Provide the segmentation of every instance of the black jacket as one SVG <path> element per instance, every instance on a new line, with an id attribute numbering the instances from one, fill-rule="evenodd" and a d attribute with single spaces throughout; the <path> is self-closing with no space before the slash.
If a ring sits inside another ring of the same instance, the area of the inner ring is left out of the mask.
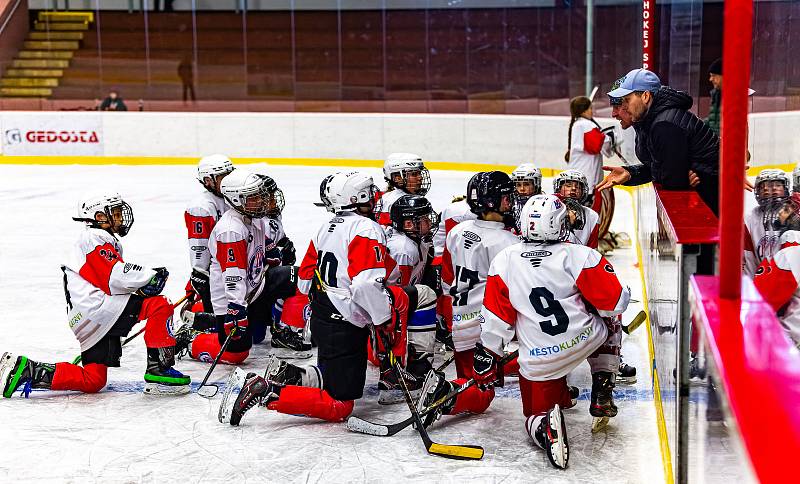
<path id="1" fill-rule="evenodd" d="M 643 164 L 625 167 L 631 174 L 631 179 L 625 184 L 630 186 L 639 185 L 651 181 L 661 184 L 665 189 L 684 190 L 691 189 L 688 178 L 689 169 L 697 172 L 701 182 L 697 189 L 704 201 L 716 212 L 719 169 L 719 138 L 709 126 L 688 110 L 693 104 L 692 98 L 685 93 L 663 86 L 654 96 L 652 104 L 643 119 L 634 124 L 636 135 L 636 154 Z"/>

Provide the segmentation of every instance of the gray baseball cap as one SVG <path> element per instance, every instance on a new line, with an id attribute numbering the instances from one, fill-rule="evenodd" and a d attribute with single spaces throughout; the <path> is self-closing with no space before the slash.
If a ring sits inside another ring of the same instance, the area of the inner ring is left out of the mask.
<path id="1" fill-rule="evenodd" d="M 661 88 L 661 84 L 660 80 L 656 74 L 646 69 L 638 68 L 630 71 L 623 77 L 619 87 L 607 93 L 610 98 L 621 98 L 633 92 L 640 91 L 655 91 Z"/>

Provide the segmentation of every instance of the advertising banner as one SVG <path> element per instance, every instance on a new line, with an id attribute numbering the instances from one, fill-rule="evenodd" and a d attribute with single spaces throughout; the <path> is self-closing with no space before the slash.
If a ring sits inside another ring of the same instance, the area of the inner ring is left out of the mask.
<path id="1" fill-rule="evenodd" d="M 16 114 L 7 112 L 2 115 L 2 153 L 7 156 L 60 156 L 103 156 L 103 137 L 101 116 L 92 114 L 82 114 L 78 116 L 72 116 L 55 115 L 49 116 Z"/>

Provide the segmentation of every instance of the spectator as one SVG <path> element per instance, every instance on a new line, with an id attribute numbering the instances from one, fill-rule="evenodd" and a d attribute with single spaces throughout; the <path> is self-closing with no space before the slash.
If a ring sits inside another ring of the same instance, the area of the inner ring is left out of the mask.
<path id="1" fill-rule="evenodd" d="M 604 167 L 609 173 L 597 187 L 599 191 L 620 184 L 631 186 L 639 185 L 652 181 L 660 184 L 667 190 L 688 190 L 694 188 L 713 212 L 718 213 L 719 138 L 704 122 L 688 110 L 694 101 L 686 94 L 661 85 L 660 79 L 653 73 L 645 69 L 634 69 L 627 74 L 620 87 L 608 93 L 609 97 L 622 99 L 621 109 L 629 113 L 636 133 L 636 155 L 643 164 L 620 167 Z M 690 170 L 693 176 L 690 184 Z"/>
<path id="2" fill-rule="evenodd" d="M 99 107 L 99 111 L 127 111 L 127 107 L 120 96 L 116 89 L 112 89 L 109 93 L 108 97 L 103 100 Z"/>
<path id="3" fill-rule="evenodd" d="M 722 77 L 722 59 L 718 57 L 709 67 L 709 82 L 713 85 L 710 92 L 711 102 L 709 114 L 705 121 L 714 132 L 720 135 L 720 121 L 721 99 Z"/>
<path id="4" fill-rule="evenodd" d="M 182 82 L 183 96 L 183 102 L 186 103 L 187 99 L 187 92 L 190 96 L 193 103 L 196 100 L 193 77 L 193 65 L 191 56 L 187 54 L 182 59 L 178 66 L 177 72 Z"/>

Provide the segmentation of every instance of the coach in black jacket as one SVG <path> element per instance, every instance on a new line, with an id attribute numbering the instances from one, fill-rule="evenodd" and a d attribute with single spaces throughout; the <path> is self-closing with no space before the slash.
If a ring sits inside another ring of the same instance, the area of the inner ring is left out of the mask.
<path id="1" fill-rule="evenodd" d="M 645 69 L 635 69 L 628 73 L 619 88 L 607 93 L 611 98 L 622 98 L 622 108 L 630 113 L 636 133 L 636 154 L 643 164 L 611 168 L 603 167 L 610 172 L 597 188 L 604 189 L 619 184 L 630 186 L 640 185 L 652 181 L 666 189 L 687 190 L 694 188 L 713 212 L 718 214 L 719 138 L 703 121 L 689 111 L 693 102 L 691 97 L 684 93 L 661 85 L 657 75 Z"/>

